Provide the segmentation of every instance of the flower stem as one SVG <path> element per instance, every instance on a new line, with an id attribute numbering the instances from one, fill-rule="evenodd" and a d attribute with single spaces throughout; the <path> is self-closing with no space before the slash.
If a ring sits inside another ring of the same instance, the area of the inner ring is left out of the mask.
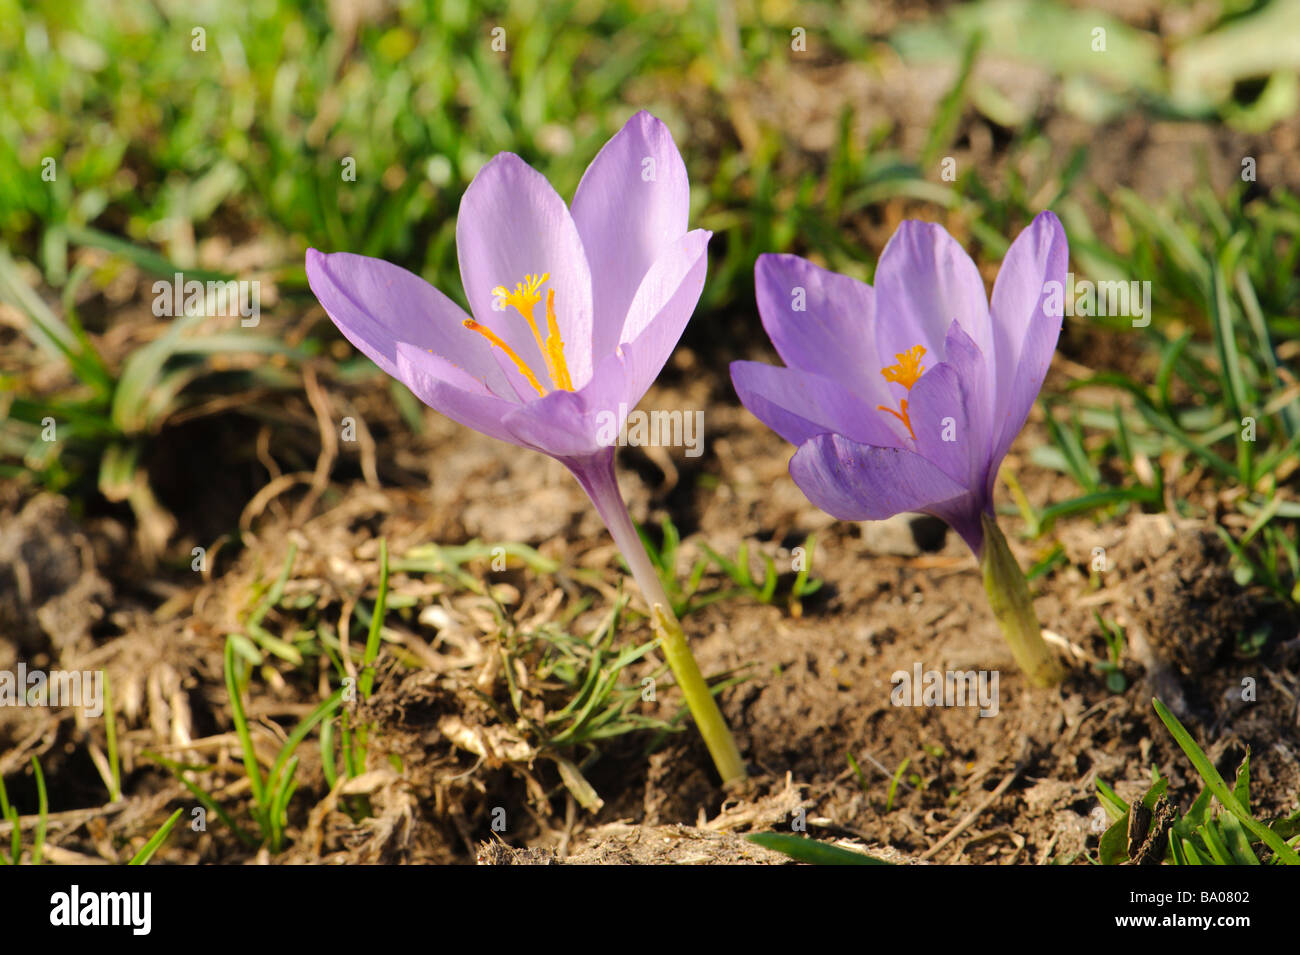
<path id="1" fill-rule="evenodd" d="M 627 563 L 651 612 L 651 618 L 666 658 L 724 784 L 741 781 L 746 775 L 745 766 L 733 737 L 691 651 L 686 637 L 634 525 L 618 487 L 613 464 L 613 451 L 569 466 L 593 502 Z"/>
<path id="2" fill-rule="evenodd" d="M 984 551 L 980 561 L 984 585 L 990 606 L 1017 663 L 1031 683 L 1038 686 L 1051 686 L 1064 679 L 1064 671 L 1055 655 L 1043 639 L 1024 575 L 1009 548 L 1005 538 L 992 517 L 985 513 L 981 517 L 984 539 Z"/>

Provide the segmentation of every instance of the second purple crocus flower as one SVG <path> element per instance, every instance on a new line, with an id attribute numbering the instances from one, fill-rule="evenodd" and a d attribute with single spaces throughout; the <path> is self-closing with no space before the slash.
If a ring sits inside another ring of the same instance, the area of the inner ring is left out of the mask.
<path id="1" fill-rule="evenodd" d="M 1055 214 L 1043 211 L 1012 244 L 996 280 L 990 303 L 976 265 L 942 226 L 916 221 L 904 221 L 881 254 L 874 288 L 791 255 L 761 255 L 755 269 L 758 305 L 763 324 L 786 368 L 744 361 L 732 363 L 732 382 L 747 409 L 797 447 L 789 473 L 811 502 L 840 520 L 880 520 L 908 510 L 939 516 L 959 533 L 980 561 L 990 601 L 1020 666 L 1035 683 L 1048 684 L 1060 679 L 1061 669 L 1040 635 L 1025 582 L 994 519 L 993 490 L 998 468 L 1025 421 L 1045 377 L 1062 325 L 1061 293 L 1069 258 L 1065 234 Z"/>

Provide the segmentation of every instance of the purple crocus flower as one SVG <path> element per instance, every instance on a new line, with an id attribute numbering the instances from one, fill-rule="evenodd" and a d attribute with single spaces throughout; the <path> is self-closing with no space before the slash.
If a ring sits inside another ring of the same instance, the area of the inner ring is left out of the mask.
<path id="1" fill-rule="evenodd" d="M 1011 245 L 988 302 L 977 266 L 939 225 L 904 221 L 881 254 L 874 288 L 791 255 L 763 255 L 756 264 L 757 300 L 763 323 L 786 368 L 743 361 L 732 363 L 732 380 L 742 401 L 755 415 L 799 448 L 789 464 L 792 477 L 813 503 L 839 520 L 877 520 L 905 511 L 922 511 L 942 518 L 962 536 L 979 561 L 990 606 L 1017 661 L 1031 682 L 1049 686 L 1064 677 L 1062 668 L 1042 636 L 1025 579 L 994 519 L 993 488 L 999 465 L 1023 425 L 1042 384 L 1061 330 L 1068 251 L 1064 231 L 1054 213 L 1042 212 Z"/>
<path id="2" fill-rule="evenodd" d="M 1053 212 L 1042 212 L 1014 241 L 997 276 L 990 306 L 979 271 L 968 255 L 940 225 L 905 220 L 885 247 L 878 264 L 875 288 L 792 255 L 761 255 L 755 267 L 758 306 L 763 323 L 786 368 L 742 361 L 731 364 L 732 381 L 743 403 L 754 415 L 799 448 L 789 464 L 793 479 L 813 503 L 839 520 L 880 520 L 908 510 L 941 517 L 961 535 L 978 558 L 984 554 L 983 515 L 993 516 L 993 489 L 998 467 L 1025 421 L 1045 377 L 1062 326 L 1062 293 L 1068 255 L 1065 233 Z"/>
<path id="3" fill-rule="evenodd" d="M 709 231 L 687 231 L 688 185 L 685 166 L 665 125 L 646 112 L 639 112 L 606 144 L 585 172 L 570 209 L 545 178 L 512 153 L 500 153 L 481 169 L 462 198 L 456 233 L 461 278 L 473 317 L 416 275 L 385 261 L 353 254 L 307 251 L 306 267 L 311 288 L 345 337 L 430 407 L 484 434 L 556 457 L 577 474 L 613 457 L 603 412 L 618 414 L 636 406 L 675 347 L 703 288 Z"/>
<path id="4" fill-rule="evenodd" d="M 498 154 L 479 171 L 461 200 L 456 232 L 460 273 L 471 315 L 419 277 L 386 261 L 348 253 L 306 252 L 306 271 L 313 292 L 346 338 L 433 409 L 486 435 L 552 456 L 570 469 L 595 504 L 656 616 L 665 652 L 725 782 L 745 775 L 738 752 L 692 656 L 621 497 L 614 472 L 614 446 L 630 408 L 635 408 L 671 354 L 698 300 L 705 278 L 710 231 L 687 231 L 689 191 L 686 167 L 665 124 L 642 110 L 601 149 L 584 174 L 570 209 L 543 176 L 511 152 Z"/>

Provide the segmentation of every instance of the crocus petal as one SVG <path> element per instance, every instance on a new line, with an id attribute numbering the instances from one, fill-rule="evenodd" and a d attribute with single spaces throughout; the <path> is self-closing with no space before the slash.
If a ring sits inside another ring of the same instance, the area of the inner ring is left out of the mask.
<path id="1" fill-rule="evenodd" d="M 1064 287 L 1068 265 L 1068 243 L 1059 219 L 1049 211 L 1044 211 L 1016 238 L 1002 264 L 992 294 L 995 375 L 998 392 L 993 406 L 994 462 L 1000 462 L 1024 424 L 1046 374 L 1062 327 Z"/>
<path id="2" fill-rule="evenodd" d="M 941 519 L 960 535 L 978 560 L 982 557 L 984 546 L 984 535 L 980 515 L 982 510 L 992 514 L 991 506 L 977 493 L 972 493 L 925 508 L 924 512 Z"/>
<path id="3" fill-rule="evenodd" d="M 505 397 L 514 394 L 484 339 L 462 327 L 466 314 L 447 297 L 413 273 L 383 260 L 349 253 L 324 254 L 313 248 L 306 253 L 306 270 L 311 289 L 343 335 L 387 374 L 400 379 L 397 363 L 398 343 L 409 343 L 419 352 L 433 352 L 486 385 L 491 392 Z"/>
<path id="4" fill-rule="evenodd" d="M 599 362 L 586 386 L 577 392 L 555 391 L 526 404 L 509 410 L 502 422 L 517 441 L 565 461 L 588 456 L 614 446 L 629 412 L 636 405 L 629 395 L 630 366 L 634 363 L 636 344 L 625 344 Z"/>
<path id="5" fill-rule="evenodd" d="M 971 475 L 973 458 L 982 458 L 986 450 L 975 445 L 968 417 L 968 406 L 964 398 L 962 383 L 955 369 L 947 363 L 941 363 L 927 371 L 909 394 L 909 409 L 912 428 L 916 435 L 916 452 L 969 491 L 972 487 Z"/>
<path id="6" fill-rule="evenodd" d="M 985 358 L 958 322 L 953 321 L 945 338 L 946 361 L 926 371 L 909 393 L 909 414 L 916 437 L 916 451 L 951 477 L 979 496 L 984 492 L 990 458 L 989 413 L 990 387 L 985 369 Z"/>
<path id="7" fill-rule="evenodd" d="M 835 379 L 849 389 L 864 395 L 873 404 L 894 403 L 878 370 L 883 366 L 877 355 L 874 326 L 876 322 L 875 294 L 869 285 L 822 268 L 802 258 L 787 254 L 760 254 L 755 265 L 756 298 L 762 322 L 776 350 L 786 365 Z"/>
<path id="8" fill-rule="evenodd" d="M 591 277 L 582 243 L 567 206 L 546 179 L 513 153 L 499 153 L 479 171 L 463 196 L 457 220 L 456 235 L 461 279 L 475 319 L 495 332 L 528 364 L 543 386 L 550 388 L 542 355 L 526 322 L 513 308 L 495 311 L 492 289 L 501 285 L 510 290 L 528 274 L 550 273 L 549 283 L 533 313 L 544 340 L 546 336 L 546 291 L 554 289 L 557 323 L 565 346 L 564 353 L 573 384 L 578 389 L 588 381 L 592 368 L 592 300 Z M 538 396 L 502 350 L 492 349 L 521 398 L 529 400 Z M 481 337 L 466 328 L 463 334 Z"/>
<path id="9" fill-rule="evenodd" d="M 657 377 L 679 340 L 695 308 L 703 288 L 707 269 L 707 245 L 712 233 L 706 230 L 694 230 L 668 246 L 645 275 L 632 300 L 619 344 L 635 343 L 627 365 L 627 394 L 629 403 L 635 405 Z M 598 353 L 595 360 L 602 361 L 604 356 Z"/>
<path id="10" fill-rule="evenodd" d="M 835 518 L 845 520 L 881 520 L 905 511 L 923 511 L 969 496 L 963 487 L 916 453 L 896 448 L 882 448 L 857 443 L 837 434 L 823 434 L 803 443 L 789 464 L 790 475 L 812 503 Z"/>
<path id="11" fill-rule="evenodd" d="M 889 447 L 900 446 L 900 439 L 889 427 L 884 413 L 837 381 L 812 372 L 746 361 L 735 361 L 730 367 L 733 386 L 745 407 L 763 422 L 792 444 L 799 445 L 818 435 L 833 432 L 843 434 L 858 442 Z"/>
<path id="12" fill-rule="evenodd" d="M 557 390 L 524 406 L 514 409 L 504 417 L 502 422 L 518 442 L 559 458 L 587 455 L 598 449 L 593 437 L 597 429 L 595 414 L 576 392 Z"/>
<path id="13" fill-rule="evenodd" d="M 957 242 L 938 224 L 909 220 L 902 223 L 886 245 L 878 264 L 875 287 L 877 304 L 876 345 L 882 362 L 892 364 L 895 356 L 918 344 L 926 348 L 925 366 L 945 359 L 944 345 L 950 322 L 957 320 L 984 354 L 990 353 L 991 325 L 984 284 L 974 263 Z"/>
<path id="14" fill-rule="evenodd" d="M 399 343 L 396 348 L 394 376 L 400 380 L 425 404 L 449 418 L 489 436 L 515 444 L 519 443 L 512 432 L 503 424 L 503 417 L 520 406 L 517 402 L 495 396 L 474 378 L 442 359 L 407 343 Z"/>
<path id="15" fill-rule="evenodd" d="M 689 208 L 689 190 L 686 167 L 665 124 L 645 111 L 634 114 L 619 132 L 607 142 L 588 167 L 575 193 L 571 212 L 591 268 L 594 317 L 592 349 L 597 361 L 618 343 L 636 337 L 625 333 L 623 324 L 644 277 L 666 248 L 686 233 Z"/>
<path id="16" fill-rule="evenodd" d="M 634 384 L 638 377 L 637 367 L 644 363 L 638 356 L 638 343 L 623 343 L 599 361 L 588 384 L 579 393 L 585 406 L 593 412 L 590 421 L 596 425 L 591 438 L 594 447 L 613 447 L 630 410 L 634 410 L 646 390 Z"/>

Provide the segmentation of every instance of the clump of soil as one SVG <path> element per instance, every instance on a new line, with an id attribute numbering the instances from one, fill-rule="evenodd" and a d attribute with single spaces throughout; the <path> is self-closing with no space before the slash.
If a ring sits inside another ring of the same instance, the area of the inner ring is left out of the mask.
<path id="1" fill-rule="evenodd" d="M 614 822 L 585 834 L 581 844 L 562 859 L 553 849 L 514 849 L 503 843 L 483 843 L 475 860 L 481 865 L 611 865 L 675 864 L 680 865 L 716 864 L 729 865 L 757 864 L 762 865 L 783 864 L 789 861 L 786 856 L 756 845 L 735 834 L 700 829 L 679 824 L 674 826 L 637 826 Z"/>
<path id="2" fill-rule="evenodd" d="M 10 637 L 15 645 L 0 643 L 0 655 L 15 649 L 29 662 L 37 655 L 76 645 L 87 637 L 92 626 L 101 619 L 113 591 L 100 572 L 90 538 L 68 512 L 67 500 L 52 494 L 38 494 L 20 507 L 11 504 L 0 513 L 0 632 Z"/>
<path id="3" fill-rule="evenodd" d="M 1203 700 L 1205 686 L 1236 666 L 1253 666 L 1261 661 L 1258 637 L 1266 637 L 1265 646 L 1276 647 L 1300 631 L 1296 616 L 1259 586 L 1243 587 L 1234 579 L 1229 552 L 1211 524 L 1201 520 L 1173 519 L 1163 514 L 1133 515 L 1123 522 L 1080 530 L 1064 539 L 1081 579 L 1089 578 L 1091 591 L 1060 611 L 1070 626 L 1088 630 L 1090 616 L 1099 615 L 1121 628 L 1125 636 L 1129 664 L 1139 665 L 1155 692 L 1183 721 L 1212 720 L 1213 704 Z M 1105 653 L 1100 645 L 1093 646 L 1098 657 Z"/>
<path id="4" fill-rule="evenodd" d="M 1250 595 L 1237 584 L 1231 572 L 1227 550 L 1220 538 L 1205 526 L 1195 526 L 1161 539 L 1145 559 L 1144 586 L 1129 588 L 1134 604 L 1134 625 L 1141 628 L 1153 653 L 1189 677 L 1209 672 L 1232 650 L 1233 636 L 1250 627 L 1258 615 L 1259 595 Z"/>

